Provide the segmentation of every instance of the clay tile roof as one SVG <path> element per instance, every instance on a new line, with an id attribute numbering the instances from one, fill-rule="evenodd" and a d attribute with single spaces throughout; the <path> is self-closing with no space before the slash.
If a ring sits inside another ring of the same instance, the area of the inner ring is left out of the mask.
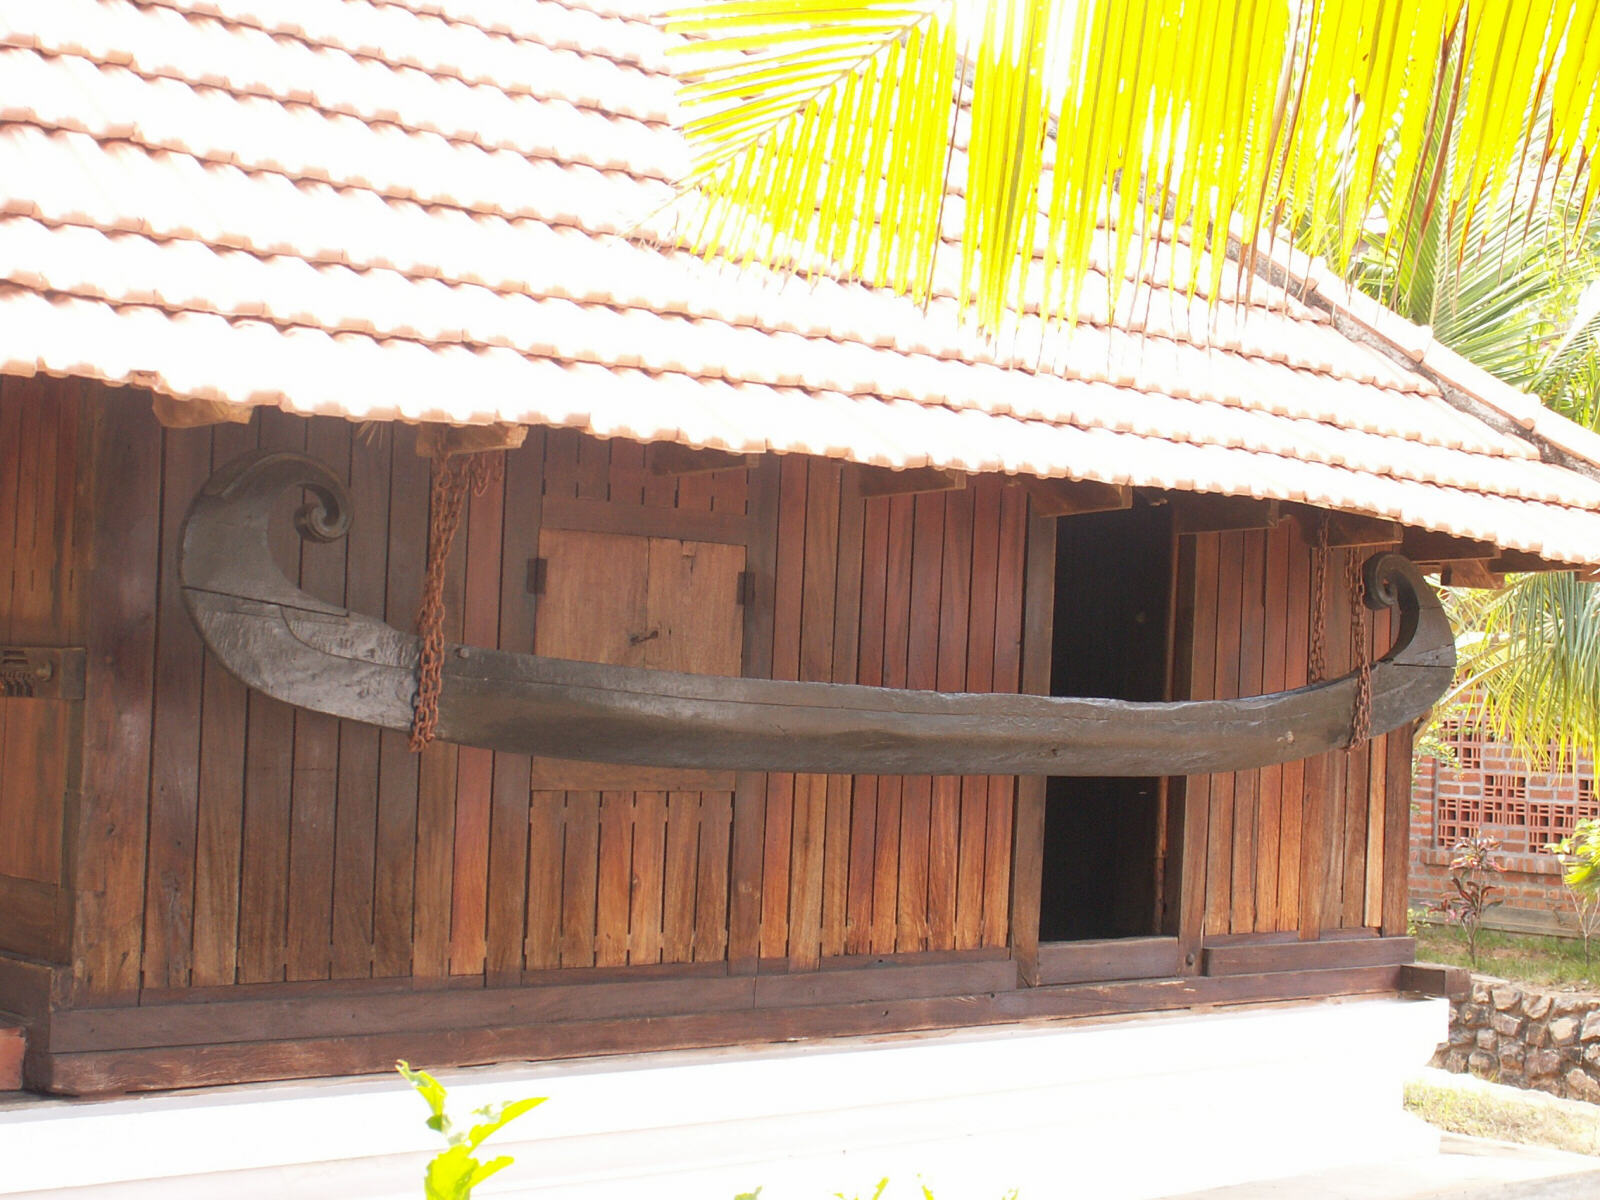
<path id="1" fill-rule="evenodd" d="M 992 344 L 958 320 L 955 278 L 940 278 L 927 310 L 866 287 L 740 271 L 675 250 L 661 209 L 686 164 L 660 32 L 635 0 L 0 0 L 0 373 L 73 375 L 147 387 L 172 398 L 370 419 L 570 426 L 604 435 L 751 451 L 806 452 L 899 468 L 927 465 L 1264 497 L 1366 513 L 1574 563 L 1600 563 L 1600 439 L 1547 412 L 1314 268 L 1294 271 L 1288 292 L 1255 279 L 1248 298 L 1214 312 L 1157 282 L 1136 324 L 1092 285 L 1071 335 L 1028 316 Z M 1179 240 L 1156 255 L 1147 278 L 1163 282 L 1189 251 Z"/>

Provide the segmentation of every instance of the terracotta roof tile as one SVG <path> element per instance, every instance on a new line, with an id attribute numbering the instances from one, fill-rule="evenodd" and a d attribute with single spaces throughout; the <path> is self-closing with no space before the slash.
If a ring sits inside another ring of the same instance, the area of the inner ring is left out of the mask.
<path id="1" fill-rule="evenodd" d="M 1366 512 L 1572 561 L 1600 561 L 1600 481 L 1540 460 L 1540 445 L 1595 463 L 1600 442 L 1438 349 L 1428 335 L 1355 295 L 1315 264 L 1290 262 L 1291 292 L 1227 275 L 1216 308 L 1166 283 L 1188 276 L 1185 238 L 1150 250 L 1137 272 L 1154 290 L 1111 289 L 1112 254 L 1101 244 L 1074 332 L 1040 323 L 1036 300 L 993 342 L 960 321 L 955 264 L 944 266 L 926 309 L 864 286 L 738 271 L 673 248 L 676 215 L 664 209 L 688 159 L 668 121 L 674 108 L 663 34 L 628 1 L 467 0 L 0 0 L 0 365 L 0 371 L 81 375 L 197 399 L 380 419 L 534 423 L 737 450 L 816 453 L 893 467 L 933 465 L 1270 497 Z M 961 220 L 960 180 L 947 212 L 953 233 Z"/>

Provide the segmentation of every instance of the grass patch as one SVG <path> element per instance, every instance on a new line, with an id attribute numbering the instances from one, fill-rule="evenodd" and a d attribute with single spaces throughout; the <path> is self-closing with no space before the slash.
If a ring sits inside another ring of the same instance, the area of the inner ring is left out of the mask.
<path id="1" fill-rule="evenodd" d="M 1503 1096 L 1435 1086 L 1415 1080 L 1405 1085 L 1405 1108 L 1437 1128 L 1451 1132 L 1509 1142 L 1537 1145 L 1592 1156 L 1600 1156 L 1600 1106 L 1590 1106 L 1577 1102 L 1549 1102 L 1540 1094 Z"/>
<path id="2" fill-rule="evenodd" d="M 1586 965 L 1581 940 L 1549 936 L 1512 934 L 1484 929 L 1479 936 L 1478 972 L 1515 981 L 1570 990 L 1600 990 L 1600 943 L 1594 947 L 1595 961 Z M 1469 967 L 1464 937 L 1454 926 L 1422 924 L 1417 930 L 1417 960 Z"/>

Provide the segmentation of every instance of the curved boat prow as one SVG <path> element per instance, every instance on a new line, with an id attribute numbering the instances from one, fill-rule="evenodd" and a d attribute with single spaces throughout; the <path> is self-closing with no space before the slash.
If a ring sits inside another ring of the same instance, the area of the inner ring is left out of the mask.
<path id="1" fill-rule="evenodd" d="M 1247 769 L 1314 755 L 1347 743 L 1359 684 L 1355 673 L 1299 689 L 1244 699 L 1139 703 L 1107 699 L 913 691 L 865 686 L 690 675 L 453 645 L 446 654 L 437 736 L 447 741 L 525 754 L 641 766 L 879 774 L 1187 775 Z M 302 537 L 325 541 L 344 535 L 351 518 L 348 494 L 332 470 L 302 454 L 261 451 L 244 456 L 219 470 L 196 497 L 184 527 L 180 563 L 184 599 L 207 645 L 229 671 L 250 687 L 299 707 L 402 731 L 411 725 L 419 640 L 376 619 L 312 597 L 283 576 L 273 562 L 267 533 L 275 502 L 286 489 L 304 488 L 312 498 L 295 516 Z M 1371 671 L 1371 733 L 1380 734 L 1422 716 L 1450 684 L 1455 664 L 1453 636 L 1436 596 L 1409 560 L 1381 553 L 1365 563 L 1368 605 L 1399 609 L 1395 646 Z"/>

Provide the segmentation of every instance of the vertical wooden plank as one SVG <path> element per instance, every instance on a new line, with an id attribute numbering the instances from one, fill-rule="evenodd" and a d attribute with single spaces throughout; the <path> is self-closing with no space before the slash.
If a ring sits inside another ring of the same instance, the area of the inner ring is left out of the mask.
<path id="1" fill-rule="evenodd" d="M 639 443 L 616 438 L 611 443 L 611 452 L 608 467 L 608 498 L 615 503 L 630 505 L 644 504 L 645 473 L 644 446 Z"/>
<path id="2" fill-rule="evenodd" d="M 748 513 L 751 493 L 752 472 L 747 469 L 740 468 L 717 471 L 710 474 L 711 486 L 711 508 L 714 512 L 744 515 Z"/>
<path id="3" fill-rule="evenodd" d="M 1282 765 L 1277 921 L 1274 928 L 1285 931 L 1297 929 L 1300 917 L 1300 884 L 1301 844 L 1305 788 L 1303 759 Z M 1286 598 L 1286 644 L 1284 689 L 1303 687 L 1308 682 L 1310 613 L 1310 550 L 1298 525 L 1285 523 L 1284 527 L 1289 531 Z"/>
<path id="4" fill-rule="evenodd" d="M 185 987 L 189 983 L 192 928 L 202 682 L 204 648 L 182 602 L 178 571 L 178 542 L 188 504 L 210 473 L 211 448 L 209 430 L 173 430 L 165 432 L 160 529 L 160 575 L 157 614 L 149 815 L 142 979 L 148 987 Z"/>
<path id="5" fill-rule="evenodd" d="M 856 682 L 871 686 L 882 686 L 884 666 L 885 614 L 890 500 L 878 496 L 862 503 L 861 566 L 858 659 Z M 879 782 L 877 776 L 856 776 L 852 785 L 849 875 L 847 885 L 846 954 L 864 954 L 872 950 L 874 880 Z M 859 479 L 851 479 L 852 489 L 859 490 Z"/>
<path id="6" fill-rule="evenodd" d="M 667 797 L 663 792 L 639 792 L 634 796 L 633 829 L 628 926 L 627 959 L 629 963 L 659 963 L 662 957 L 664 862 L 666 843 Z"/>
<path id="7" fill-rule="evenodd" d="M 733 823 L 733 795 L 722 793 L 702 793 L 700 800 L 699 840 L 695 896 L 694 961 L 718 961 L 729 955 L 729 921 L 730 839 Z"/>
<path id="8" fill-rule="evenodd" d="M 675 507 L 685 512 L 710 512 L 712 508 L 715 484 L 711 472 L 698 472 L 678 477 L 677 482 Z"/>
<path id="9" fill-rule="evenodd" d="M 915 496 L 910 597 L 912 612 L 920 617 L 916 633 L 909 640 L 906 687 L 923 690 L 938 686 L 938 627 L 929 620 L 939 610 L 944 542 L 944 496 L 940 493 L 928 493 Z M 905 953 L 929 948 L 929 881 L 932 778 L 924 775 L 907 776 L 902 784 L 900 869 L 896 948 Z"/>
<path id="10" fill-rule="evenodd" d="M 833 678 L 835 621 L 838 574 L 841 467 L 836 461 L 812 458 L 807 461 L 799 626 L 799 679 L 824 682 Z M 790 874 L 788 954 L 791 969 L 814 969 L 820 959 L 824 864 L 827 852 L 827 777 L 818 775 L 795 777 Z M 784 542 L 780 533 L 780 562 Z"/>
<path id="11" fill-rule="evenodd" d="M 1219 534 L 1216 642 L 1214 694 L 1217 698 L 1235 698 L 1239 692 L 1244 534 L 1235 530 Z M 1208 838 L 1206 934 L 1227 934 L 1231 927 L 1232 877 L 1236 775 L 1218 774 L 1210 776 L 1210 810 Z"/>
<path id="12" fill-rule="evenodd" d="M 405 976 L 412 970 L 419 793 L 421 778 L 419 757 L 410 751 L 406 732 L 384 730 L 379 735 L 379 777 L 373 919 L 373 974 L 382 977 Z M 393 438 L 390 466 L 385 609 L 387 623 L 401 629 L 414 630 L 425 572 L 428 532 L 429 462 L 415 453 L 415 427 L 391 426 Z"/>
<path id="13" fill-rule="evenodd" d="M 1030 986 L 1038 984 L 1038 948 L 1046 781 L 1044 776 L 1025 776 L 1017 780 L 1011 904 L 1011 948 L 1021 978 Z M 1051 672 L 1056 545 L 1056 519 L 1030 515 L 1027 522 L 1026 572 L 1021 616 L 1020 691 L 1030 694 L 1049 694 Z M 1009 650 L 1001 657 L 1001 640 L 997 634 L 997 683 L 1010 673 Z"/>
<path id="14" fill-rule="evenodd" d="M 573 429 L 550 429 L 545 436 L 545 450 L 543 464 L 543 495 L 560 499 L 576 498 L 578 494 L 578 466 L 579 444 L 584 435 Z"/>
<path id="15" fill-rule="evenodd" d="M 885 614 L 881 682 L 884 687 L 907 687 L 911 612 L 910 601 L 915 504 L 913 496 L 895 496 L 889 500 L 885 577 Z M 873 892 L 871 952 L 890 953 L 896 948 L 899 924 L 898 914 L 901 849 L 901 825 L 904 776 L 879 776 L 877 784 L 877 820 L 874 838 Z"/>
<path id="16" fill-rule="evenodd" d="M 565 794 L 559 792 L 537 791 L 530 794 L 528 804 L 527 877 L 526 881 L 527 913 L 525 963 L 528 970 L 545 969 L 567 964 L 563 961 L 563 871 Z M 492 971 L 510 971 L 506 958 L 499 958 L 499 968 L 491 967 Z M 496 859 L 491 854 L 491 871 Z"/>
<path id="17" fill-rule="evenodd" d="M 827 775 L 809 773 L 793 775 L 794 789 L 787 954 L 789 970 L 812 970 L 818 966 L 821 950 L 822 871 L 826 825 Z"/>
<path id="18" fill-rule="evenodd" d="M 73 526 L 78 469 L 73 438 L 78 413 L 73 384 L 37 378 L 7 381 L 12 407 L 19 410 L 20 438 L 0 448 L 0 457 L 11 460 L 9 478 L 0 484 L 10 495 L 0 505 L 0 554 L 9 560 L 0 578 L 0 637 L 23 645 L 66 641 L 66 617 L 61 602 L 63 574 L 72 572 L 72 539 L 58 536 Z M 0 873 L 55 885 L 61 883 L 63 798 L 67 792 L 69 731 L 77 707 L 61 701 L 0 701 L 0 827 L 8 835 L 0 841 Z"/>
<path id="19" fill-rule="evenodd" d="M 762 922 L 766 776 L 757 772 L 740 772 L 736 777 L 736 789 L 732 802 L 731 852 L 729 874 L 727 955 L 730 973 L 754 974 L 760 954 Z M 749 475 L 750 542 L 747 548 L 746 566 L 752 586 L 744 611 L 743 675 L 757 677 L 769 677 L 773 661 L 780 461 L 775 456 L 767 455 Z M 702 933 L 697 929 L 696 957 L 703 953 Z"/>
<path id="20" fill-rule="evenodd" d="M 698 879 L 698 853 L 700 833 L 700 797 L 698 793 L 675 791 L 667 794 L 663 875 L 664 879 L 661 920 L 661 962 L 683 963 L 693 961 L 696 918 L 696 886 Z"/>
<path id="21" fill-rule="evenodd" d="M 160 494 L 160 431 L 142 394 L 95 396 L 90 455 L 84 474 L 92 532 L 87 595 L 94 597 L 86 629 L 87 670 L 84 727 L 83 787 L 75 845 L 73 959 L 75 994 L 106 1004 L 132 1003 L 138 989 L 147 804 L 154 664 L 154 622 Z"/>
<path id="22" fill-rule="evenodd" d="M 583 499 L 605 500 L 609 498 L 609 465 L 613 441 L 584 434 L 578 437 L 575 483 L 577 497 Z"/>
<path id="23" fill-rule="evenodd" d="M 1273 693 L 1284 690 L 1287 674 L 1288 640 L 1288 591 L 1289 541 L 1293 525 L 1282 521 L 1267 534 L 1264 595 L 1265 615 L 1260 693 Z M 1280 764 L 1260 770 L 1256 834 L 1255 929 L 1265 931 L 1278 929 L 1278 870 L 1280 861 L 1283 770 Z"/>
<path id="24" fill-rule="evenodd" d="M 1207 911 L 1212 775 L 1187 776 L 1183 788 L 1179 896 L 1179 938 L 1186 972 L 1198 973 Z M 1180 578 L 1192 571 L 1182 589 L 1185 602 L 1193 606 L 1189 621 L 1192 632 L 1188 639 L 1191 649 L 1187 699 L 1214 699 L 1216 684 L 1218 574 L 1220 566 L 1221 534 L 1204 533 L 1182 540 Z"/>
<path id="25" fill-rule="evenodd" d="M 230 985 L 236 981 L 243 825 L 245 755 L 248 691 L 208 653 L 203 658 L 198 784 L 191 983 L 197 987 Z M 213 431 L 211 466 L 216 471 L 257 444 L 257 422 L 249 425 L 226 424 Z"/>
<path id="26" fill-rule="evenodd" d="M 486 970 L 491 809 L 495 760 L 492 751 L 466 746 L 458 753 L 451 897 L 450 974 L 478 974 Z M 462 531 L 465 553 L 462 623 L 462 642 L 472 646 L 497 647 L 500 640 L 499 617 L 503 592 L 502 547 L 505 505 L 505 461 L 502 456 L 500 476 L 480 494 L 470 497 Z M 524 832 L 516 830 L 516 843 L 524 844 Z"/>
<path id="27" fill-rule="evenodd" d="M 492 984 L 519 982 L 521 969 L 538 953 L 540 968 L 556 964 L 556 939 L 559 917 L 559 822 L 550 821 L 554 806 L 544 799 L 535 818 L 528 756 L 497 752 L 493 755 L 485 958 L 486 979 Z M 532 428 L 522 446 L 506 452 L 501 546 L 498 645 L 501 650 L 526 654 L 534 645 L 537 598 L 529 591 L 527 563 L 537 556 L 542 510 L 542 479 L 546 431 Z M 548 857 L 556 855 L 553 871 Z"/>
<path id="28" fill-rule="evenodd" d="M 1386 734 L 1373 738 L 1368 756 L 1369 772 L 1367 818 L 1367 842 L 1365 858 L 1366 886 L 1362 925 L 1372 928 L 1381 928 L 1385 865 L 1387 858 L 1387 811 L 1389 802 Z M 1375 661 L 1388 651 L 1392 641 L 1389 618 L 1392 609 L 1370 614 L 1371 627 L 1368 649 L 1369 661 Z"/>
<path id="29" fill-rule="evenodd" d="M 1416 723 L 1391 730 L 1386 736 L 1384 762 L 1386 774 L 1385 787 L 1390 800 L 1385 812 L 1384 831 L 1385 857 L 1389 867 L 1383 874 L 1381 902 L 1381 933 L 1385 936 L 1405 936 L 1407 925 L 1408 881 L 1407 872 L 1413 751 Z"/>
<path id="30" fill-rule="evenodd" d="M 1340 927 L 1359 928 L 1365 924 L 1370 771 L 1373 747 L 1370 742 L 1345 753 L 1345 814 Z M 1361 659 L 1370 654 L 1371 638 L 1370 610 L 1360 605 L 1361 625 L 1359 633 L 1349 630 L 1351 610 L 1358 604 L 1359 587 L 1351 588 L 1346 570 L 1343 602 L 1340 613 L 1347 628 L 1349 670 L 1355 669 Z M 1359 564 L 1363 556 L 1361 548 L 1353 548 L 1345 552 L 1346 563 Z"/>
<path id="31" fill-rule="evenodd" d="M 568 792 L 566 798 L 564 817 L 565 845 L 563 863 L 560 962 L 563 967 L 595 965 L 597 944 L 597 903 L 601 792 Z"/>
<path id="32" fill-rule="evenodd" d="M 525 852 L 529 870 L 525 885 L 528 902 L 528 929 L 522 959 L 529 971 L 536 971 L 562 965 L 562 865 L 566 792 L 532 792 L 528 797 L 528 845 Z M 506 977 L 510 970 L 508 954 L 493 960 L 498 966 L 491 965 L 491 982 Z M 490 870 L 494 870 L 494 855 L 490 853 Z"/>
<path id="33" fill-rule="evenodd" d="M 971 593 L 973 499 L 968 489 L 944 493 L 944 532 L 938 614 L 937 688 L 942 691 L 965 691 Z M 942 774 L 932 780 L 929 840 L 928 898 L 929 949 L 948 950 L 956 946 L 959 846 L 961 827 L 961 778 Z"/>
<path id="34" fill-rule="evenodd" d="M 625 792 L 607 791 L 600 794 L 598 856 L 594 910 L 594 965 L 599 966 L 620 966 L 627 962 L 629 915 L 632 873 L 633 794 Z"/>
<path id="35" fill-rule="evenodd" d="M 1265 531 L 1249 531 L 1242 535 L 1239 670 L 1237 696 L 1261 695 L 1266 614 L 1265 577 L 1267 535 Z M 1256 902 L 1257 858 L 1256 821 L 1260 792 L 1260 772 L 1252 769 L 1235 774 L 1234 818 L 1232 847 L 1230 927 L 1234 932 L 1253 932 L 1256 927 Z"/>
<path id="36" fill-rule="evenodd" d="M 327 978 L 332 963 L 335 827 L 339 750 L 339 720 L 324 714 L 300 709 L 295 715 L 294 768 L 291 789 L 288 926 L 286 977 L 294 980 Z M 337 603 L 345 600 L 345 540 L 330 543 L 304 542 L 301 552 L 301 585 L 310 593 Z M 352 424 L 339 418 L 315 418 L 307 423 L 307 453 L 348 481 Z"/>
<path id="37" fill-rule="evenodd" d="M 422 978 L 442 978 L 450 973 L 451 926 L 454 909 L 453 896 L 458 777 L 462 747 L 434 741 L 422 750 L 419 757 L 415 864 L 415 895 L 412 919 L 412 975 Z M 458 535 L 445 565 L 443 595 L 445 613 L 444 636 L 446 643 L 460 642 L 463 636 L 468 538 Z"/>
<path id="38" fill-rule="evenodd" d="M 797 680 L 800 671 L 802 600 L 804 583 L 807 474 L 805 457 L 791 456 L 781 460 L 777 520 L 776 591 L 773 622 L 772 678 Z M 790 867 L 796 781 L 791 773 L 774 773 L 767 775 L 762 885 L 760 955 L 764 958 L 778 958 L 787 955 L 791 882 Z"/>
<path id="39" fill-rule="evenodd" d="M 860 613 L 862 588 L 865 503 L 859 492 L 859 473 L 845 470 L 839 478 L 836 591 L 832 601 L 833 621 L 831 681 L 856 682 L 861 631 Z M 854 780 L 849 775 L 832 775 L 827 782 L 821 922 L 821 956 L 836 957 L 846 952 L 849 917 L 849 879 L 852 868 L 859 869 L 852 840 L 855 825 Z"/>
<path id="40" fill-rule="evenodd" d="M 249 696 L 246 741 L 245 790 L 237 979 L 242 983 L 276 982 L 285 979 L 287 954 L 295 709 L 253 691 Z M 304 451 L 307 421 L 270 408 L 261 412 L 261 448 Z M 269 539 L 275 558 L 292 580 L 299 578 L 301 540 L 283 515 L 293 505 L 285 499 L 275 514 Z"/>
<path id="41" fill-rule="evenodd" d="M 334 834 L 332 954 L 331 973 L 337 979 L 368 977 L 372 971 L 380 744 L 380 730 L 359 722 L 340 722 L 336 812 Z M 376 615 L 384 610 L 387 565 L 385 560 L 389 526 L 389 489 L 394 441 L 392 424 L 377 421 L 351 439 L 350 486 L 354 511 L 361 514 L 346 536 L 345 603 L 353 611 Z"/>
<path id="42" fill-rule="evenodd" d="M 1016 486 L 1005 486 L 999 497 L 992 690 L 1014 692 L 1023 690 L 1022 656 L 1025 606 L 1034 602 L 1029 590 L 1029 530 L 1026 494 Z M 1042 855 L 1042 823 L 1036 831 L 1040 839 L 1029 845 L 1015 844 L 1016 822 L 1022 814 L 1022 793 L 1016 777 L 990 776 L 987 786 L 989 803 L 985 821 L 983 946 L 999 947 L 1012 945 L 1013 929 L 1019 924 L 1012 911 L 1017 894 L 1012 864 Z M 1037 942 L 1038 880 L 1022 879 L 1022 925 L 1032 929 L 1033 945 Z M 1042 798 L 1035 815 L 1030 797 L 1028 820 L 1043 819 Z"/>
<path id="43" fill-rule="evenodd" d="M 17 517 L 21 465 L 25 456 L 22 435 L 26 382 L 15 377 L 0 376 L 0 638 L 10 641 L 11 601 L 23 558 L 15 545 L 20 526 Z M 9 828 L 13 783 L 5 770 L 6 732 L 9 716 L 16 706 L 0 699 L 0 816 Z M 9 864 L 5 851 L 0 849 L 0 870 Z"/>
<path id="44" fill-rule="evenodd" d="M 991 476 L 973 480 L 969 601 L 965 662 L 965 688 L 971 692 L 993 691 L 995 622 L 1001 480 Z M 958 833 L 955 948 L 973 949 L 983 945 L 984 874 L 987 851 L 987 820 L 989 805 L 989 777 L 967 776 L 960 779 L 960 812 Z"/>
<path id="45" fill-rule="evenodd" d="M 1324 929 L 1340 928 L 1343 923 L 1347 810 L 1347 788 L 1350 760 L 1347 752 L 1336 750 L 1324 756 L 1324 781 L 1328 817 L 1325 825 L 1323 891 L 1321 922 Z M 1345 579 L 1345 551 L 1335 550 L 1330 553 L 1328 576 L 1327 637 L 1329 677 L 1333 678 L 1349 670 L 1353 662 L 1354 653 L 1349 634 L 1348 590 Z"/>

